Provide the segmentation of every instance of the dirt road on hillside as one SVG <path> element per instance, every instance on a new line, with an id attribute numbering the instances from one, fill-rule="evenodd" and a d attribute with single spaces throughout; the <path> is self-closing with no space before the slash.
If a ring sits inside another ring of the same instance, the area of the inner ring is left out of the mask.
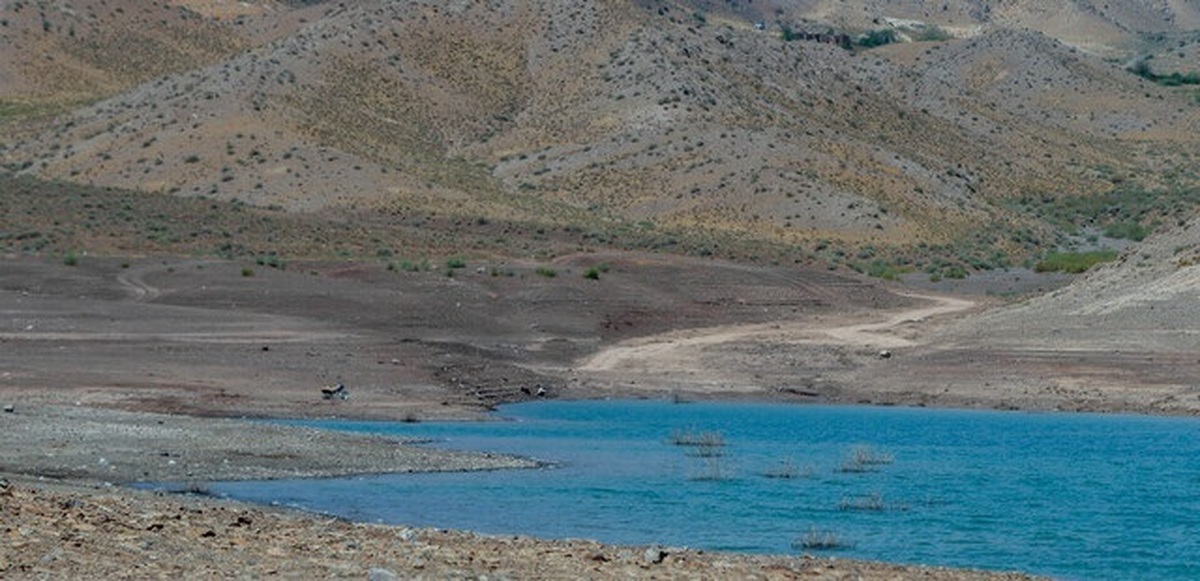
<path id="1" fill-rule="evenodd" d="M 934 317 L 966 311 L 978 305 L 975 301 L 945 296 L 905 294 L 909 298 L 931 301 L 932 304 L 901 310 L 882 321 L 850 322 L 843 318 L 746 325 L 731 325 L 671 332 L 628 340 L 603 350 L 587 359 L 577 367 L 578 371 L 592 373 L 648 367 L 667 369 L 693 368 L 706 348 L 748 341 L 758 341 L 776 344 L 825 344 L 852 347 L 895 348 L 912 346 L 917 343 L 913 326 Z"/>

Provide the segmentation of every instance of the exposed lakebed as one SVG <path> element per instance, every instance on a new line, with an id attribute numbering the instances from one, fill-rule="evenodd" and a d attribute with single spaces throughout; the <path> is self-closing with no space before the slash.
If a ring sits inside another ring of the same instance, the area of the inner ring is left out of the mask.
<path id="1" fill-rule="evenodd" d="M 517 454 L 545 461 L 550 466 L 536 470 L 390 475 L 336 479 L 214 483 L 212 492 L 249 501 L 284 504 L 370 522 L 467 529 L 486 533 L 593 539 L 620 544 L 657 544 L 760 553 L 814 552 L 861 559 L 978 568 L 1014 570 L 1079 579 L 1200 579 L 1200 421 L 1189 418 L 826 406 L 638 401 L 545 402 L 502 406 L 495 421 L 443 423 L 303 422 L 321 428 L 430 439 L 438 447 Z"/>

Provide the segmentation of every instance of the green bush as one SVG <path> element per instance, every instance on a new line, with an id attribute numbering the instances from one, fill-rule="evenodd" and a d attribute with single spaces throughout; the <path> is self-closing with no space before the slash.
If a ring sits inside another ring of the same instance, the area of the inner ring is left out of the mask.
<path id="1" fill-rule="evenodd" d="M 599 264 L 588 269 L 584 272 L 583 277 L 590 280 L 599 280 L 601 273 L 607 273 L 610 268 L 608 264 Z"/>
<path id="2" fill-rule="evenodd" d="M 449 269 L 461 269 L 466 267 L 466 262 L 463 258 L 459 257 L 454 257 L 446 260 L 446 267 Z"/>
<path id="3" fill-rule="evenodd" d="M 1117 252 L 1110 250 L 1077 253 L 1073 252 L 1062 252 L 1049 254 L 1042 260 L 1035 265 L 1034 270 L 1038 272 L 1056 272 L 1060 271 L 1075 274 L 1084 272 L 1097 264 L 1114 260 L 1117 256 Z"/>
<path id="4" fill-rule="evenodd" d="M 893 265 L 882 259 L 876 259 L 869 264 L 863 271 L 870 276 L 886 280 L 898 280 L 900 276 L 911 269 L 905 267 Z"/>
<path id="5" fill-rule="evenodd" d="M 286 262 L 275 252 L 271 252 L 266 255 L 260 256 L 256 259 L 256 263 L 260 266 L 264 266 L 272 268 L 281 269 L 281 270 L 286 268 Z"/>
<path id="6" fill-rule="evenodd" d="M 547 267 L 538 267 L 535 272 L 539 275 L 548 278 L 553 278 L 558 275 L 555 269 Z"/>
<path id="7" fill-rule="evenodd" d="M 1125 239 L 1136 241 L 1143 241 L 1149 233 L 1149 229 L 1136 222 L 1127 221 L 1112 224 L 1105 228 L 1104 234 L 1110 238 Z"/>
<path id="8" fill-rule="evenodd" d="M 414 262 L 407 260 L 402 260 L 399 264 L 400 269 L 406 272 L 421 272 L 430 270 L 430 263 L 426 258 L 418 262 Z"/>
<path id="9" fill-rule="evenodd" d="M 952 34 L 937 26 L 931 25 L 926 25 L 914 30 L 911 35 L 914 41 L 930 41 L 941 42 L 951 40 L 954 38 Z"/>
<path id="10" fill-rule="evenodd" d="M 864 48 L 872 48 L 887 45 L 896 42 L 897 36 L 894 30 L 888 29 L 870 31 L 857 40 L 857 44 Z"/>

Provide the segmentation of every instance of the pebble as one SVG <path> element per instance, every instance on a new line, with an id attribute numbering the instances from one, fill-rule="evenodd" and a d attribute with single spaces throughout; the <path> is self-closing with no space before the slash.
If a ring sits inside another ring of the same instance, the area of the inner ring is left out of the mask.
<path id="1" fill-rule="evenodd" d="M 400 578 L 393 572 L 387 569 L 378 567 L 370 569 L 367 581 L 395 581 Z"/>

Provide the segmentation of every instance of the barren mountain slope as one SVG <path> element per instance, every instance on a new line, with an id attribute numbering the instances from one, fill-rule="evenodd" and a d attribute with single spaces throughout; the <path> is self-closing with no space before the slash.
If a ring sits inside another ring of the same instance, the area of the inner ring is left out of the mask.
<path id="1" fill-rule="evenodd" d="M 1118 53 L 1140 34 L 1200 29 L 1200 4 L 1193 0 L 1049 0 L 1017 0 L 1002 2 L 979 0 L 952 0 L 934 3 L 917 0 L 863 0 L 848 2 L 833 0 L 755 0 L 737 3 L 723 3 L 706 0 L 689 0 L 688 4 L 704 10 L 722 10 L 740 17 L 771 24 L 825 24 L 853 31 L 897 27 L 903 28 L 918 23 L 927 23 L 961 35 L 971 35 L 990 27 L 1023 28 L 1034 30 L 1082 48 L 1108 54 Z"/>
<path id="2" fill-rule="evenodd" d="M 1193 218 L 1130 249 L 1114 262 L 1095 269 L 1065 288 L 963 324 L 961 331 L 981 342 L 1004 345 L 1022 345 L 1034 348 L 1063 347 L 1073 349 L 1127 350 L 1195 354 L 1200 348 L 1200 258 L 1200 218 Z"/>
<path id="3" fill-rule="evenodd" d="M 1058 184 L 1085 192 L 1105 185 L 1088 178 L 1090 166 L 1139 167 L 1113 139 L 1167 123 L 1181 140 L 1193 134 L 1198 112 L 1174 92 L 1140 86 L 1119 69 L 1099 64 L 1037 35 L 999 33 L 931 48 L 929 62 L 916 64 L 809 42 L 787 42 L 749 27 L 706 25 L 665 5 L 652 12 L 618 0 L 570 3 L 513 1 L 482 5 L 364 2 L 333 11 L 301 32 L 205 69 L 163 77 L 70 116 L 41 138 L 14 144 L 8 160 L 43 176 L 188 195 L 205 195 L 297 209 L 364 207 L 399 213 L 433 212 L 541 221 L 640 222 L 678 230 L 697 226 L 793 243 L 828 236 L 860 243 L 950 239 L 986 221 L 1011 219 L 988 202 L 1017 192 L 1044 191 Z"/>
<path id="4" fill-rule="evenodd" d="M 1094 270 L 1064 289 L 1019 304 L 962 320 L 941 332 L 926 346 L 898 354 L 895 360 L 869 367 L 848 378 L 847 383 L 873 401 L 914 402 L 1007 408 L 1109 411 L 1194 415 L 1200 411 L 1200 311 L 1196 307 L 1200 297 L 1200 220 L 1195 218 L 1129 249 L 1118 261 Z"/>
<path id="5" fill-rule="evenodd" d="M 150 3 L 127 0 L 73 0 L 63 1 L 29 0 L 8 2 L 0 8 L 0 41 L 4 58 L 0 59 L 0 101 L 36 106 L 81 102 L 112 94 L 163 74 L 180 72 L 217 62 L 249 47 L 294 32 L 304 18 L 320 17 L 319 10 L 300 11 L 274 0 L 232 3 L 207 0 L 182 0 Z"/>
<path id="6" fill-rule="evenodd" d="M 1195 107 L 1183 107 L 1170 90 L 1135 75 L 1126 74 L 1118 66 L 1090 58 L 1044 35 L 1027 31 L 1001 30 L 962 41 L 933 46 L 913 55 L 919 47 L 897 46 L 898 60 L 907 61 L 924 80 L 910 100 L 928 100 L 938 110 L 954 112 L 955 108 L 933 100 L 952 92 L 927 90 L 937 82 L 959 89 L 957 108 L 982 117 L 982 121 L 961 124 L 982 134 L 1006 134 L 1058 141 L 1060 146 L 1072 149 L 1059 154 L 1077 156 L 1077 146 L 1109 148 L 1108 155 L 1120 157 L 1116 149 L 1129 147 L 1128 143 L 1143 138 L 1187 141 L 1200 125 L 1200 118 Z M 1086 139 L 1079 143 L 1063 142 L 1062 134 L 1073 137 L 1121 138 L 1109 144 L 1101 139 Z"/>

